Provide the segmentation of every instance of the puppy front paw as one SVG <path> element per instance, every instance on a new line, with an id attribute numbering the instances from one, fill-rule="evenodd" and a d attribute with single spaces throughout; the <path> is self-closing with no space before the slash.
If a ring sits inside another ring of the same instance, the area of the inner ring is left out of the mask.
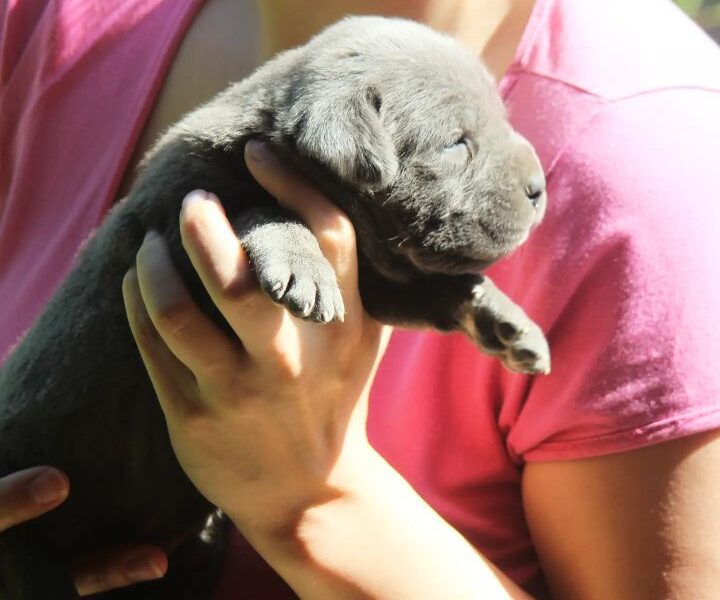
<path id="1" fill-rule="evenodd" d="M 276 206 L 263 206 L 241 212 L 235 219 L 233 224 L 241 244 L 248 256 L 257 279 L 262 289 L 271 299 L 287 308 L 293 315 L 301 319 L 321 323 L 344 320 L 344 304 L 334 270 L 323 254 L 311 230 L 291 214 Z"/>
<path id="2" fill-rule="evenodd" d="M 322 323 L 326 323 L 344 320 L 344 305 L 335 274 L 330 264 L 320 252 L 315 253 L 302 248 L 292 249 L 276 249 L 272 252 L 260 257 L 254 257 L 253 264 L 257 278 L 263 291 L 276 302 L 283 305 L 295 316 L 302 319 Z"/>
<path id="3" fill-rule="evenodd" d="M 474 288 L 471 301 L 466 305 L 463 323 L 465 331 L 484 352 L 499 358 L 508 369 L 514 372 L 528 374 L 548 374 L 550 370 L 550 353 L 547 341 L 540 327 L 527 316 L 524 311 L 492 285 L 481 284 Z"/>

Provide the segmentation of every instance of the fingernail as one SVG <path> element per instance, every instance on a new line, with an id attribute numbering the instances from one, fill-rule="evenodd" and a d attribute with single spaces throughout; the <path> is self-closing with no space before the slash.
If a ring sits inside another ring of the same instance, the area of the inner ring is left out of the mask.
<path id="1" fill-rule="evenodd" d="M 145 556 L 140 556 L 129 559 L 125 565 L 125 570 L 129 579 L 134 582 L 139 582 L 159 578 L 163 575 L 161 569 L 152 560 Z"/>
<path id="2" fill-rule="evenodd" d="M 266 162 L 274 158 L 273 154 L 266 143 L 260 140 L 252 139 L 247 142 L 246 147 L 249 156 L 256 162 Z"/>
<path id="3" fill-rule="evenodd" d="M 66 481 L 60 474 L 55 471 L 46 471 L 30 482 L 29 487 L 30 494 L 35 502 L 43 505 L 57 502 L 62 500 L 68 495 L 68 489 Z"/>
<path id="4" fill-rule="evenodd" d="M 204 190 L 198 189 L 199 190 L 194 190 L 187 194 L 183 200 L 182 204 L 183 210 L 187 205 L 201 201 L 209 201 L 207 200 L 218 202 L 217 198 L 212 194 Z"/>

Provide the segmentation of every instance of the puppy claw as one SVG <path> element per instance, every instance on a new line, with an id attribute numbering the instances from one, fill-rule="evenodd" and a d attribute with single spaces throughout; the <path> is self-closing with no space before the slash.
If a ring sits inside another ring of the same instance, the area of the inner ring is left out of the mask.
<path id="1" fill-rule="evenodd" d="M 271 299 L 287 308 L 296 318 L 321 323 L 327 323 L 338 320 L 338 315 L 344 310 L 334 271 L 325 258 L 320 254 L 314 257 L 312 249 L 306 253 L 300 252 L 297 248 L 283 252 L 275 248 L 272 252 L 266 251 L 256 261 L 255 268 L 257 277 L 263 290 Z M 255 247 L 256 256 L 260 254 L 259 249 Z"/>
<path id="2" fill-rule="evenodd" d="M 287 268 L 277 267 L 267 267 L 260 269 L 256 269 L 256 275 L 261 287 L 269 297 L 270 296 L 274 301 L 279 302 L 287 292 L 293 283 L 292 274 Z"/>
<path id="3" fill-rule="evenodd" d="M 516 348 L 510 347 L 508 353 L 504 358 L 505 364 L 514 371 L 531 374 L 548 374 L 550 371 L 550 355 L 546 348 L 539 347 L 536 349 L 526 348 Z"/>

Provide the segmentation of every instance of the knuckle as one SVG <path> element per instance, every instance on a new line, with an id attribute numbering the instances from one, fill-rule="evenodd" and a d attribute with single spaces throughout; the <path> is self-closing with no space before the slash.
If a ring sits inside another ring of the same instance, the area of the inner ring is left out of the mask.
<path id="1" fill-rule="evenodd" d="M 197 385 L 201 394 L 212 394 L 216 395 L 227 390 L 241 389 L 242 381 L 238 379 L 238 375 L 237 364 L 233 364 L 215 361 L 211 363 L 205 364 L 196 374 Z M 189 403 L 194 414 L 192 409 L 196 403 Z"/>
<path id="2" fill-rule="evenodd" d="M 303 361 L 300 351 L 292 345 L 288 345 L 283 336 L 279 336 L 268 343 L 267 351 L 265 356 L 264 367 L 272 378 L 280 384 L 291 384 L 300 380 L 303 374 Z"/>
<path id="3" fill-rule="evenodd" d="M 78 594 L 82 597 L 110 590 L 113 587 L 106 573 L 98 572 L 95 571 L 78 574 L 74 578 L 76 587 Z"/>
<path id="4" fill-rule="evenodd" d="M 177 299 L 172 302 L 156 307 L 152 312 L 152 319 L 155 326 L 162 335 L 167 336 L 177 337 L 183 334 L 188 328 L 194 306 L 188 298 Z"/>
<path id="5" fill-rule="evenodd" d="M 148 319 L 137 319 L 132 328 L 136 344 L 141 348 L 150 348 L 155 346 L 158 342 L 159 336 L 158 332 L 152 322 Z"/>
<path id="6" fill-rule="evenodd" d="M 302 379 L 303 371 L 302 366 L 293 360 L 289 360 L 285 357 L 279 357 L 270 365 L 269 370 L 274 378 L 280 385 L 295 385 Z"/>
<path id="7" fill-rule="evenodd" d="M 234 303 L 252 304 L 260 298 L 261 294 L 255 279 L 244 274 L 241 274 L 222 283 L 219 287 L 219 296 L 223 302 Z"/>
<path id="8" fill-rule="evenodd" d="M 323 247 L 339 252 L 349 252 L 354 250 L 356 241 L 355 236 L 355 232 L 351 222 L 346 215 L 338 211 L 331 211 L 327 210 L 317 219 L 317 227 L 316 236 Z"/>
<path id="9" fill-rule="evenodd" d="M 184 406 L 180 415 L 181 425 L 175 422 L 175 430 L 179 426 L 182 428 L 184 436 L 191 442 L 195 444 L 204 442 L 213 437 L 212 433 L 214 420 L 211 416 L 207 407 L 203 407 L 189 403 Z"/>

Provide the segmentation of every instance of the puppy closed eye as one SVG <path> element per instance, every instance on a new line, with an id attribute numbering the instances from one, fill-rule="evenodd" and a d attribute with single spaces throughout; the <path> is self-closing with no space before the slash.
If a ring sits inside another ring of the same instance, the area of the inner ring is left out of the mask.
<path id="1" fill-rule="evenodd" d="M 452 142 L 443 147 L 443 154 L 452 159 L 460 160 L 462 159 L 467 160 L 472 157 L 473 153 L 472 145 L 470 140 L 466 134 L 464 132 L 457 134 Z"/>

